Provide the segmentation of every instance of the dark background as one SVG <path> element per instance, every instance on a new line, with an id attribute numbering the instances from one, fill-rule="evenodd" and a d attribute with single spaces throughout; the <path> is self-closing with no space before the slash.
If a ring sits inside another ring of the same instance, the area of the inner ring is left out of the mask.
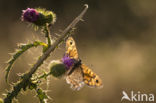
<path id="1" fill-rule="evenodd" d="M 129 95 L 132 90 L 136 93 L 139 91 L 142 93 L 151 93 L 155 94 L 156 92 L 155 74 L 156 70 L 156 65 L 155 61 L 156 55 L 156 11 L 156 0 L 9 0 L 11 1 L 4 0 L 0 0 L 0 61 L 1 65 L 0 72 L 0 97 L 3 97 L 2 94 L 5 93 L 5 89 L 10 89 L 9 85 L 5 83 L 4 78 L 4 68 L 6 65 L 4 62 L 8 60 L 11 56 L 7 54 L 14 52 L 17 47 L 17 43 L 25 43 L 37 40 L 44 40 L 44 36 L 38 32 L 36 32 L 26 23 L 20 21 L 20 17 L 22 13 L 22 11 L 28 7 L 33 7 L 31 8 L 40 7 L 45 8 L 49 10 L 53 10 L 57 14 L 57 19 L 56 23 L 52 26 L 51 31 L 53 33 L 59 33 L 59 30 L 63 30 L 83 9 L 83 5 L 87 3 L 89 6 L 88 12 L 85 14 L 84 19 L 85 21 L 78 24 L 74 37 L 76 41 L 80 57 L 86 65 L 87 65 L 102 78 L 104 86 L 102 89 L 90 88 L 86 86 L 79 91 L 73 91 L 66 82 L 62 79 L 57 79 L 53 77 L 49 77 L 49 84 L 48 89 L 51 91 L 47 92 L 52 99 L 49 103 L 53 102 L 58 103 L 121 103 L 122 91 L 126 91 Z M 11 82 L 16 82 L 18 79 L 17 73 L 22 73 L 26 71 L 31 67 L 29 64 L 35 63 L 36 59 L 41 53 L 41 48 L 36 49 L 32 49 L 25 53 L 22 57 L 18 59 L 13 68 L 10 75 L 9 80 Z M 18 95 L 19 103 L 34 103 L 38 102 L 38 99 L 34 98 L 35 95 L 33 91 L 28 91 Z M 47 67 L 50 61 L 54 59 L 60 59 L 64 52 L 64 44 L 61 47 L 57 49 L 40 69 L 41 70 L 47 70 Z M 41 86 L 45 89 L 47 89 L 46 83 Z"/>

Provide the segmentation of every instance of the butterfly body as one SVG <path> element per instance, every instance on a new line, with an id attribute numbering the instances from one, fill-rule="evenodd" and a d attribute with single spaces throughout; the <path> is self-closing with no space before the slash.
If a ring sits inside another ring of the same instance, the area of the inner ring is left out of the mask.
<path id="1" fill-rule="evenodd" d="M 84 84 L 88 85 L 90 87 L 102 87 L 102 82 L 101 80 L 91 69 L 81 62 L 81 60 L 79 59 L 77 50 L 74 39 L 72 37 L 68 37 L 68 39 L 66 41 L 66 50 L 67 48 L 65 55 L 67 55 L 69 58 L 74 60 L 74 62 L 70 67 L 67 73 L 66 79 L 67 83 L 71 85 L 71 89 L 72 87 L 75 90 L 79 90 L 82 86 L 83 88 Z"/>

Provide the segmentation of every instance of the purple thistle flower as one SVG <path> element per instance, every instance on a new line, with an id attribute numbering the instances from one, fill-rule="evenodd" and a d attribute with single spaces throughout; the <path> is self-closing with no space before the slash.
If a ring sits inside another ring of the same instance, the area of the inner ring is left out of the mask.
<path id="1" fill-rule="evenodd" d="M 70 68 L 75 62 L 75 60 L 70 58 L 69 56 L 65 55 L 62 59 L 62 60 L 65 65 L 67 69 L 71 69 Z"/>
<path id="2" fill-rule="evenodd" d="M 35 9 L 31 8 L 27 8 L 26 10 L 23 10 L 22 16 L 22 20 L 25 21 L 30 22 L 34 22 L 38 20 L 39 16 L 39 14 Z"/>

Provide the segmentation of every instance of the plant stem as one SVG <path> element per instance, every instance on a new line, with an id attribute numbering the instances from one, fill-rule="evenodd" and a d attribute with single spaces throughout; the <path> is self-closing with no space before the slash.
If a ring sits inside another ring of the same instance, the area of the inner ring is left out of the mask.
<path id="1" fill-rule="evenodd" d="M 71 29 L 75 27 L 77 23 L 81 20 L 83 16 L 86 12 L 88 8 L 88 5 L 85 5 L 85 7 L 83 11 L 68 25 L 70 26 L 66 26 L 68 27 L 64 29 L 66 30 L 63 31 L 61 36 L 48 48 L 38 60 L 36 64 L 34 64 L 30 71 L 23 76 L 25 77 L 14 86 L 12 91 L 7 94 L 6 98 L 4 98 L 4 103 L 12 103 L 12 99 L 17 96 L 21 89 L 26 87 L 26 85 L 27 87 L 29 83 L 28 83 L 33 74 L 34 74 L 40 65 L 43 64 L 44 60 L 46 60 L 48 56 L 49 56 L 51 52 L 53 52 L 56 47 L 63 41 L 65 37 L 69 35 L 68 33 Z"/>
<path id="2" fill-rule="evenodd" d="M 45 36 L 47 39 L 48 47 L 50 47 L 51 43 L 51 38 L 50 31 L 48 25 L 49 24 L 46 24 L 45 29 Z"/>
<path id="3" fill-rule="evenodd" d="M 47 78 L 48 75 L 49 77 L 50 73 L 49 71 L 49 73 L 45 73 L 39 76 L 37 79 Z"/>

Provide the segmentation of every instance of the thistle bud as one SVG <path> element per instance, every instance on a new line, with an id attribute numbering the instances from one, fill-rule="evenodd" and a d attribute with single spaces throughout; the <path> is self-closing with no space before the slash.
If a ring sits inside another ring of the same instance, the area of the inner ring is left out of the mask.
<path id="1" fill-rule="evenodd" d="M 55 77 L 59 77 L 63 75 L 64 73 L 65 75 L 66 69 L 66 68 L 64 64 L 60 61 L 52 61 L 50 64 L 49 69 L 50 67 L 50 74 L 51 74 Z"/>
<path id="2" fill-rule="evenodd" d="M 51 11 L 50 11 L 43 9 L 39 8 L 35 9 L 31 8 L 27 8 L 26 10 L 23 10 L 22 17 L 22 21 L 26 21 L 34 24 L 38 26 L 45 26 L 47 24 L 53 24 L 56 20 L 56 15 Z"/>

